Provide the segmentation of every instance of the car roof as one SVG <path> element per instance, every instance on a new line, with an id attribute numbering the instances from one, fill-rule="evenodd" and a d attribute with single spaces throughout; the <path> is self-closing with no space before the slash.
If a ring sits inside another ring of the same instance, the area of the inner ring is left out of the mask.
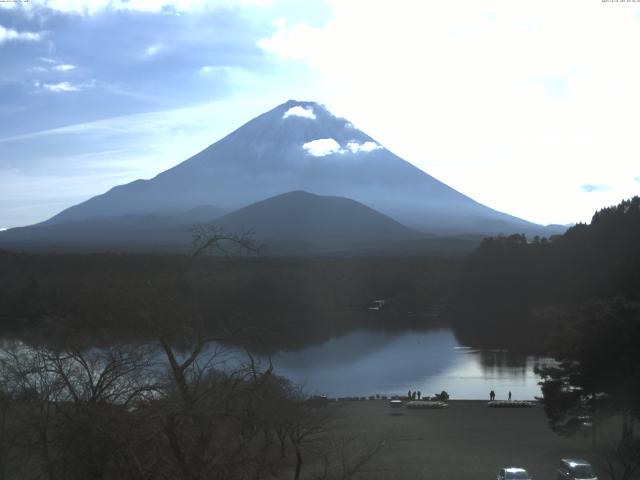
<path id="1" fill-rule="evenodd" d="M 571 467 L 581 465 L 590 465 L 590 463 L 582 459 L 578 458 L 564 458 L 560 460 Z"/>

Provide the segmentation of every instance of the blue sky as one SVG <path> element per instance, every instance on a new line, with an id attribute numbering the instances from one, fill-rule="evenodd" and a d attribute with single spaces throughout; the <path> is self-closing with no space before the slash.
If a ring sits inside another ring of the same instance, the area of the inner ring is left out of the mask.
<path id="1" fill-rule="evenodd" d="M 636 4 L 578 0 L 561 2 L 487 1 L 436 2 L 339 0 L 222 0 L 216 1 L 154 0 L 33 0 L 27 3 L 0 3 L 0 228 L 31 224 L 120 183 L 150 177 L 192 155 L 255 116 L 290 98 L 322 101 L 397 154 L 473 198 L 492 207 L 540 223 L 565 223 L 589 219 L 594 210 L 640 192 L 640 146 L 637 141 L 637 113 L 640 109 L 640 69 L 636 49 L 640 42 L 640 7 Z"/>

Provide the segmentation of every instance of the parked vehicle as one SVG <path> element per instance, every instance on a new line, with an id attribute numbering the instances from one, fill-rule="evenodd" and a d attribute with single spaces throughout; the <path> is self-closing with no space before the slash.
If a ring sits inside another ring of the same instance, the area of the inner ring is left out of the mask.
<path id="1" fill-rule="evenodd" d="M 532 478 L 529 474 L 526 469 L 521 468 L 517 467 L 508 467 L 501 469 L 497 476 L 497 480 L 532 480 Z"/>
<path id="2" fill-rule="evenodd" d="M 566 458 L 561 460 L 561 465 L 557 472 L 557 480 L 597 480 L 597 477 L 591 465 L 583 459 L 571 458 Z"/>
<path id="3" fill-rule="evenodd" d="M 572 417 L 565 421 L 561 427 L 567 435 L 580 434 L 587 436 L 593 431 L 593 420 L 591 416 L 587 413 L 583 413 Z"/>

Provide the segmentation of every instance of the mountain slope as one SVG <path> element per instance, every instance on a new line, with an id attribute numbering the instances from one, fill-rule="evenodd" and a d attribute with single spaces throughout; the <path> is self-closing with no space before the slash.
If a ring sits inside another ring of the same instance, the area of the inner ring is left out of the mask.
<path id="1" fill-rule="evenodd" d="M 424 237 L 424 235 L 410 229 L 390 218 L 360 203 L 343 197 L 321 196 L 301 191 L 296 191 L 283 194 L 258 202 L 217 219 L 213 223 L 227 231 L 253 230 L 257 241 L 266 243 L 267 249 L 283 251 L 323 251 L 376 248 L 390 246 L 395 242 Z"/>
<path id="2" fill-rule="evenodd" d="M 16 228 L 0 233 L 0 247 L 19 250 L 68 251 L 153 251 L 157 252 L 174 251 L 187 251 L 191 238 L 190 227 L 196 223 L 209 222 L 223 214 L 224 210 L 211 205 L 202 205 L 187 211 L 166 215 L 154 214 L 129 214 L 100 216 L 60 223 L 49 222 L 32 226 Z"/>
<path id="3" fill-rule="evenodd" d="M 334 116 L 318 103 L 291 100 L 254 119 L 196 155 L 149 180 L 141 180 L 115 187 L 104 194 L 65 210 L 45 223 L 50 224 L 107 216 L 130 214 L 171 214 L 205 204 L 217 205 L 229 212 L 258 201 L 289 191 L 304 190 L 318 194 L 348 197 L 365 204 L 409 226 L 427 232 L 443 234 L 475 233 L 486 234 L 521 232 L 531 234 L 549 234 L 543 227 L 488 208 L 458 192 L 393 154 L 344 119 Z"/>
<path id="4" fill-rule="evenodd" d="M 218 218 L 204 218 L 200 216 L 219 211 L 211 207 L 203 207 L 185 212 L 182 216 L 139 215 L 129 214 L 45 224 L 14 229 L 0 234 L 0 247 L 41 251 L 81 252 L 114 251 L 186 252 L 190 248 L 192 220 L 213 224 L 227 232 L 233 233 L 251 230 L 256 241 L 265 246 L 265 254 L 307 254 L 351 252 L 358 251 L 393 252 L 417 243 L 421 249 L 429 236 L 410 229 L 390 218 L 366 206 L 347 198 L 316 195 L 301 191 L 282 194 L 259 202 Z"/>

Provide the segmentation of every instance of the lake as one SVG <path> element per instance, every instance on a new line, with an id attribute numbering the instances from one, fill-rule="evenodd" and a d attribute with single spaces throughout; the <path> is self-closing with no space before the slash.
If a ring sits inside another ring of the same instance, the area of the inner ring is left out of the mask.
<path id="1" fill-rule="evenodd" d="M 306 393 L 327 395 L 333 397 L 384 395 L 406 395 L 408 390 L 421 391 L 423 395 L 432 395 L 446 389 L 452 399 L 488 399 L 490 389 L 494 390 L 498 399 L 506 399 L 510 390 L 514 399 L 533 399 L 541 394 L 534 366 L 550 363 L 550 359 L 525 355 L 505 350 L 480 349 L 462 345 L 449 327 L 429 330 L 358 330 L 332 338 L 320 344 L 294 349 L 276 351 L 270 355 L 276 373 L 302 385 Z M 212 344 L 205 353 L 218 355 L 216 362 L 219 368 L 233 368 L 248 361 L 242 349 Z M 6 348 L 21 342 L 15 339 L 1 339 L 0 347 Z M 159 363 L 165 364 L 165 354 L 158 348 L 152 346 Z M 255 355 L 258 361 L 264 369 L 268 364 L 268 356 Z"/>
<path id="2" fill-rule="evenodd" d="M 390 332 L 384 331 L 358 330 L 329 340 L 322 344 L 295 350 L 279 351 L 272 355 L 272 360 L 277 373 L 303 385 L 309 394 L 325 394 L 331 397 L 406 394 L 408 390 L 419 390 L 423 394 L 432 395 L 446 389 L 452 399 L 488 399 L 489 391 L 493 389 L 498 399 L 506 399 L 509 389 L 515 399 L 532 399 L 536 396 L 541 396 L 538 379 L 533 370 L 535 365 L 549 363 L 549 359 L 516 354 L 505 350 L 482 350 L 460 345 L 451 329 Z"/>

